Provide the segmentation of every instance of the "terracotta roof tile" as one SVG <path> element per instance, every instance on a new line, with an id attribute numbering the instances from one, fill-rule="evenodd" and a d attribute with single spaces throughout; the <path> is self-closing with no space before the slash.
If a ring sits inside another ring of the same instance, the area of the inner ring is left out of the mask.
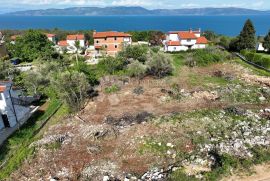
<path id="1" fill-rule="evenodd" d="M 69 35 L 67 36 L 67 40 L 85 40 L 85 36 L 82 34 L 78 34 L 76 35 Z"/>
<path id="2" fill-rule="evenodd" d="M 6 86 L 0 86 L 0 93 L 2 93 L 6 90 Z"/>
<path id="3" fill-rule="evenodd" d="M 178 32 L 179 37 L 182 39 L 197 39 L 196 35 L 192 32 L 188 32 L 184 31 L 182 32 Z"/>
<path id="4" fill-rule="evenodd" d="M 46 36 L 49 38 L 57 36 L 54 34 L 46 34 Z"/>
<path id="5" fill-rule="evenodd" d="M 207 44 L 208 42 L 208 40 L 204 37 L 200 37 L 198 38 L 196 43 L 199 44 Z"/>
<path id="6" fill-rule="evenodd" d="M 97 32 L 93 34 L 93 37 L 95 38 L 99 38 L 114 37 L 131 37 L 131 35 L 123 32 L 116 32 L 110 31 L 108 32 Z"/>
<path id="7" fill-rule="evenodd" d="M 58 44 L 60 46 L 68 46 L 68 44 L 66 40 L 61 40 L 63 41 L 59 41 Z"/>

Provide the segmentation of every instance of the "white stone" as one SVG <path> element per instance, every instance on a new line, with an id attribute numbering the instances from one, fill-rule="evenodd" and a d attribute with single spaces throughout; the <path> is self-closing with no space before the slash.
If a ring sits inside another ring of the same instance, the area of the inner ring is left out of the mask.
<path id="1" fill-rule="evenodd" d="M 262 96 L 263 97 L 259 97 L 260 102 L 261 101 L 265 101 L 266 99 L 266 98 Z"/>
<path id="2" fill-rule="evenodd" d="M 167 143 L 166 146 L 169 147 L 173 148 L 175 146 L 171 143 Z"/>
<path id="3" fill-rule="evenodd" d="M 109 176 L 104 176 L 103 179 L 103 181 L 109 181 L 110 180 Z"/>

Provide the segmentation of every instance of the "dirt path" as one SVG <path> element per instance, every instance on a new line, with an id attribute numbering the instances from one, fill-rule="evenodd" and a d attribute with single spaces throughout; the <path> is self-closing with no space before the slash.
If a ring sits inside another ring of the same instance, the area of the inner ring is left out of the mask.
<path id="1" fill-rule="evenodd" d="M 238 175 L 234 175 L 230 177 L 226 178 L 225 178 L 221 181 L 270 181 L 270 165 L 269 163 L 267 164 L 259 165 L 255 166 L 253 170 L 255 172 L 251 175 L 247 175 L 247 172 L 246 174 Z"/>

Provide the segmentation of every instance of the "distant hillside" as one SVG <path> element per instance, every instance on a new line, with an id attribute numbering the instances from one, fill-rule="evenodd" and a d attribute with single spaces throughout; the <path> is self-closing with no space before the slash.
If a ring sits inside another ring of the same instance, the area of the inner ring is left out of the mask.
<path id="1" fill-rule="evenodd" d="M 120 6 L 122 7 L 107 7 L 103 8 L 97 7 L 78 7 L 62 9 L 54 9 L 36 10 L 18 11 L 5 14 L 5 15 L 24 16 L 97 16 L 120 15 L 124 15 L 122 16 L 129 15 L 169 15 L 270 15 L 270 11 L 264 11 L 248 9 L 240 8 L 203 8 L 181 9 L 160 9 L 150 10 L 140 7 L 126 7 Z"/>

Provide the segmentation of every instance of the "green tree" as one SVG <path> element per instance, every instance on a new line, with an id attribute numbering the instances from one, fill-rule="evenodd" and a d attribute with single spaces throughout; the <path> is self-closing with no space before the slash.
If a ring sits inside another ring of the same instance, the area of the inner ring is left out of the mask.
<path id="1" fill-rule="evenodd" d="M 75 41 L 74 47 L 75 45 L 76 50 L 75 55 L 76 53 L 76 61 L 78 67 L 78 55 L 81 47 L 80 46 L 80 42 L 79 41 Z"/>
<path id="2" fill-rule="evenodd" d="M 147 70 L 147 66 L 143 64 L 137 60 L 134 61 L 127 66 L 127 71 L 129 76 L 138 78 L 139 79 L 143 78 L 145 75 Z"/>
<path id="3" fill-rule="evenodd" d="M 88 95 L 90 88 L 91 88 L 86 77 L 83 73 L 66 71 L 58 74 L 56 78 L 51 77 L 51 84 L 53 88 L 56 92 L 60 100 L 64 101 L 69 108 L 71 112 L 77 112 L 81 110 L 85 105 Z"/>
<path id="4" fill-rule="evenodd" d="M 251 20 L 249 19 L 248 19 L 245 24 L 242 31 L 241 32 L 239 36 L 239 39 L 238 46 L 240 50 L 244 49 L 248 49 L 252 50 L 255 49 L 256 43 L 256 39 L 255 32 L 256 34 L 255 28 Z"/>
<path id="5" fill-rule="evenodd" d="M 269 54 L 270 52 L 270 29 L 268 33 L 264 38 L 263 47 L 268 50 Z"/>
<path id="6" fill-rule="evenodd" d="M 14 69 L 13 69 L 11 64 L 9 60 L 4 58 L 1 58 L 0 61 L 0 80 L 8 79 L 10 75 L 11 76 L 12 76 L 14 71 Z"/>
<path id="7" fill-rule="evenodd" d="M 148 67 L 148 72 L 149 74 L 159 78 L 161 78 L 172 73 L 173 69 L 172 65 L 172 61 L 170 57 L 170 56 L 167 55 L 163 53 L 159 52 L 157 53 L 151 53 L 148 55 L 148 59 L 146 63 L 146 64 Z"/>
<path id="8" fill-rule="evenodd" d="M 23 61 L 27 61 L 30 62 L 34 60 L 39 59 L 45 60 L 52 59 L 54 54 L 54 49 L 52 48 L 52 44 L 48 39 L 45 34 L 37 30 L 29 30 L 22 36 L 18 37 L 15 44 L 10 44 L 8 45 L 8 49 L 12 56 L 21 58 Z"/>
<path id="9" fill-rule="evenodd" d="M 145 62 L 147 58 L 146 55 L 148 51 L 148 48 L 143 46 L 138 45 L 132 46 L 131 45 L 129 46 L 125 47 L 123 51 L 119 52 L 118 56 L 124 58 L 127 62 L 130 59 L 137 60 L 141 62 Z"/>
<path id="10" fill-rule="evenodd" d="M 105 57 L 101 59 L 97 65 L 97 68 L 99 72 L 100 75 L 101 73 L 101 76 L 105 74 L 113 74 L 118 71 L 123 70 L 125 65 L 125 62 L 122 57 L 113 57 L 107 56 L 109 57 Z"/>
<path id="11" fill-rule="evenodd" d="M 212 42 L 217 42 L 218 36 L 215 32 L 210 30 L 207 30 L 203 32 L 203 34 L 206 38 L 208 40 Z"/>

